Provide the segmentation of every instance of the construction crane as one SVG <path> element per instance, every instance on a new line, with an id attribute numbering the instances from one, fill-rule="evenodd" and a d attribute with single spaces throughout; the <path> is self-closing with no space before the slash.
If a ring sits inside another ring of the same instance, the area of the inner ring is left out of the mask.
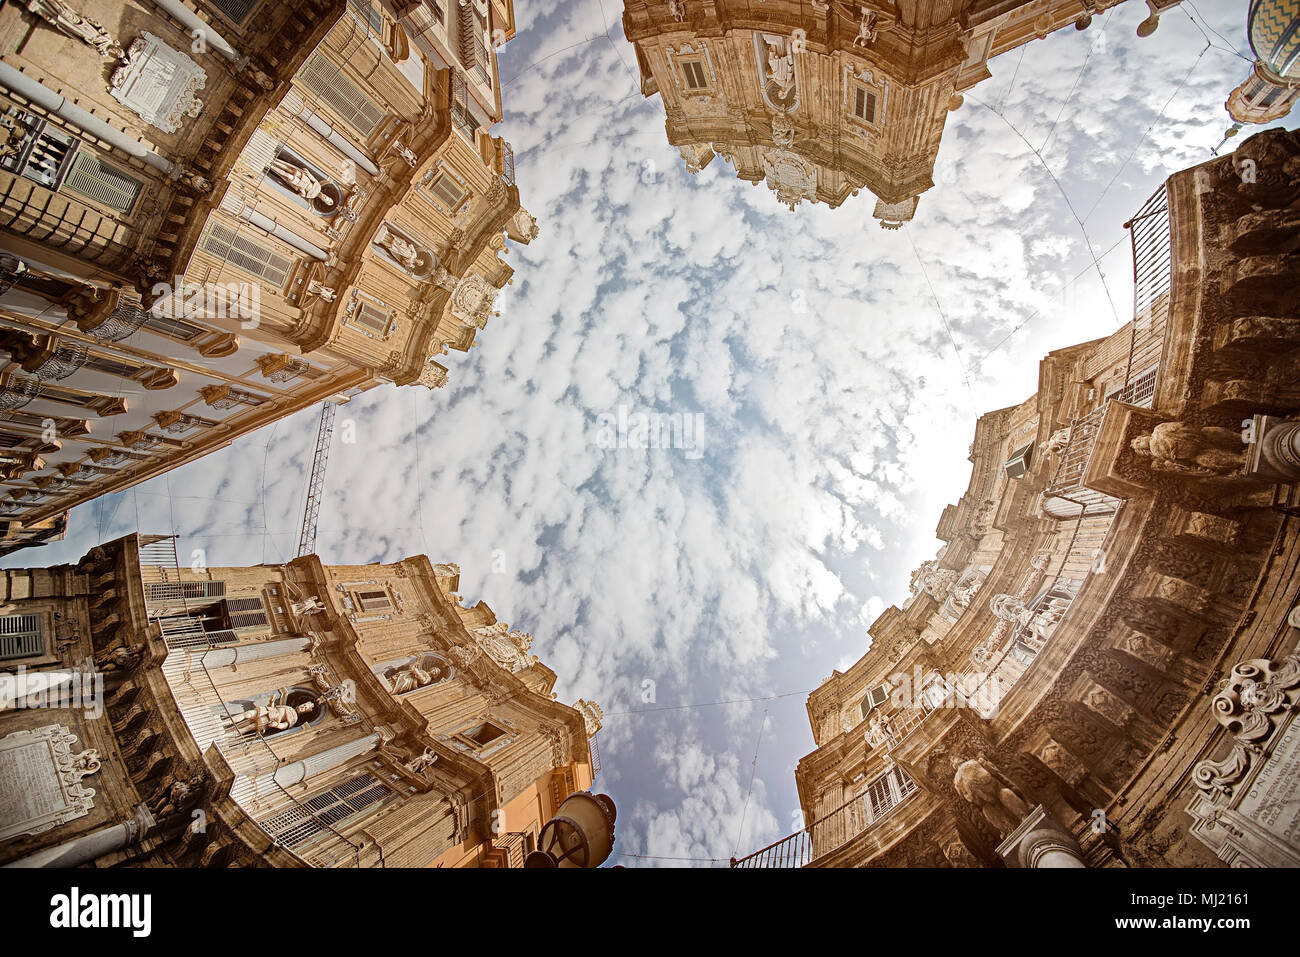
<path id="1" fill-rule="evenodd" d="M 301 557 L 315 552 L 318 518 L 323 490 L 336 409 L 337 405 L 327 400 L 322 405 L 316 448 L 308 485 L 306 503 L 300 533 L 297 556 Z"/>

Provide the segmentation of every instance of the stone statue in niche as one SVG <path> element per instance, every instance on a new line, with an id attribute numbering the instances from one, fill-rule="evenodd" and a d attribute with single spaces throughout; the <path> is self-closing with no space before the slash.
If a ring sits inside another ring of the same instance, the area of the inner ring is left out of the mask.
<path id="1" fill-rule="evenodd" d="M 776 85 L 776 100 L 784 101 L 788 99 L 795 86 L 794 60 L 792 51 L 782 51 L 779 45 L 768 41 L 767 48 L 767 69 L 768 79 Z"/>
<path id="2" fill-rule="evenodd" d="M 1246 454 L 1239 432 L 1230 429 L 1211 427 L 1199 428 L 1180 421 L 1159 424 L 1149 433 L 1143 434 L 1132 440 L 1131 447 L 1139 456 L 1152 459 L 1152 470 L 1197 475 L 1228 475 L 1240 472 L 1244 469 Z"/>
<path id="3" fill-rule="evenodd" d="M 388 668 L 383 675 L 391 684 L 393 694 L 400 694 L 443 681 L 449 676 L 449 669 L 436 658 L 427 669 L 422 667 L 419 659 L 399 668 Z"/>
<path id="4" fill-rule="evenodd" d="M 375 236 L 374 242 L 383 249 L 397 262 L 409 270 L 416 271 L 420 268 L 420 258 L 418 250 L 410 243 L 390 230 L 386 224 L 381 224 Z"/>
<path id="5" fill-rule="evenodd" d="M 426 747 L 422 754 L 409 761 L 404 765 L 410 772 L 418 774 L 422 772 L 437 761 L 438 757 L 431 747 Z"/>
<path id="6" fill-rule="evenodd" d="M 953 783 L 955 789 L 964 800 L 975 805 L 991 826 L 1003 837 L 1012 832 L 1029 813 L 1030 808 L 1011 788 L 1004 786 L 979 759 L 971 759 L 960 763 L 954 758 L 952 762 L 955 772 Z"/>
<path id="7" fill-rule="evenodd" d="M 283 160 L 275 158 L 267 169 L 303 198 L 309 201 L 317 201 L 331 207 L 334 202 L 332 197 L 322 193 L 322 182 L 306 169 Z"/>
<path id="8" fill-rule="evenodd" d="M 283 731 L 295 726 L 300 715 L 314 710 L 315 706 L 311 701 L 301 703 L 295 707 L 277 703 L 274 695 L 269 704 L 249 709 L 238 715 L 228 716 L 225 720 L 233 730 L 240 732 L 255 731 L 260 734 L 268 730 Z"/>

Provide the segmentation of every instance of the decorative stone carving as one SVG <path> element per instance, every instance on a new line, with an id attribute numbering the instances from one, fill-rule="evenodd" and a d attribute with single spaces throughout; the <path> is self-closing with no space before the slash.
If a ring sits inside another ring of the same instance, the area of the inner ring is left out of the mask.
<path id="1" fill-rule="evenodd" d="M 1056 431 L 1040 446 L 1040 453 L 1059 455 L 1068 447 L 1071 430 L 1070 426 Z"/>
<path id="2" fill-rule="evenodd" d="M 1137 455 L 1152 459 L 1152 470 L 1199 475 L 1224 475 L 1242 472 L 1245 462 L 1245 452 L 1239 432 L 1215 427 L 1198 428 L 1179 421 L 1158 424 L 1150 433 L 1140 435 L 1130 443 Z"/>
<path id="3" fill-rule="evenodd" d="M 416 247 L 394 231 L 387 223 L 382 223 L 378 229 L 373 240 L 374 244 L 382 249 L 395 261 L 412 273 L 419 273 L 429 264 L 427 255 L 422 260 L 422 255 Z"/>
<path id="4" fill-rule="evenodd" d="M 858 33 L 853 41 L 853 45 L 866 48 L 874 44 L 880 33 L 887 32 L 894 27 L 896 19 L 892 14 L 869 10 L 864 6 L 860 8 L 861 17 L 858 28 Z"/>
<path id="5" fill-rule="evenodd" d="M 583 714 L 588 738 L 595 736 L 601 730 L 603 719 L 603 709 L 594 702 L 580 699 L 573 706 Z"/>
<path id="6" fill-rule="evenodd" d="M 1248 449 L 1246 461 L 1246 472 L 1274 482 L 1300 483 L 1300 421 L 1265 415 L 1254 416 L 1252 421 L 1254 441 Z"/>
<path id="7" fill-rule="evenodd" d="M 960 763 L 954 758 L 952 762 L 955 771 L 953 786 L 961 797 L 978 808 L 985 819 L 1002 837 L 1014 831 L 1021 819 L 1029 813 L 1029 807 L 1013 790 L 1002 783 L 980 759 L 971 759 Z"/>
<path id="8" fill-rule="evenodd" d="M 527 654 L 533 640 L 530 634 L 514 631 L 507 632 L 508 627 L 505 623 L 499 622 L 494 625 L 477 628 L 471 632 L 479 646 L 495 663 L 513 673 L 517 673 L 531 667 L 538 662 L 538 657 Z"/>
<path id="9" fill-rule="evenodd" d="M 452 316 L 466 326 L 472 326 L 483 329 L 491 315 L 500 315 L 491 311 L 497 291 L 486 279 L 477 275 L 470 275 L 461 278 L 453 290 L 449 305 Z"/>
<path id="10" fill-rule="evenodd" d="M 124 55 L 122 47 L 98 22 L 80 14 L 62 0 L 28 0 L 27 7 L 28 11 L 40 17 L 60 31 L 93 47 L 101 57 L 107 60 L 121 59 Z"/>
<path id="11" fill-rule="evenodd" d="M 417 774 L 421 773 L 436 762 L 438 758 L 432 747 L 426 747 L 422 754 L 405 763 L 405 768 L 413 774 Z"/>
<path id="12" fill-rule="evenodd" d="M 98 752 L 92 749 L 73 754 L 72 748 L 78 737 L 62 724 L 50 725 L 17 731 L 0 738 L 0 841 L 26 834 L 38 834 L 88 814 L 94 806 L 94 790 L 83 786 L 81 779 L 100 770 Z"/>
<path id="13" fill-rule="evenodd" d="M 762 149 L 761 156 L 766 183 L 771 190 L 776 193 L 778 200 L 792 211 L 802 201 L 816 202 L 817 197 L 817 170 L 813 164 L 788 149 Z"/>
<path id="14" fill-rule="evenodd" d="M 168 133 L 177 133 L 186 117 L 198 117 L 204 106 L 195 94 L 206 85 L 206 73 L 198 64 L 185 54 L 171 48 L 157 36 L 146 31 L 131 44 L 123 59 L 123 65 L 115 71 L 110 82 L 109 91 L 114 98 L 135 112 L 148 123 Z"/>
<path id="15" fill-rule="evenodd" d="M 335 201 L 330 195 L 322 192 L 323 183 L 307 169 L 276 157 L 266 169 L 283 182 L 292 190 L 306 200 L 319 202 L 328 207 L 333 206 Z"/>
<path id="16" fill-rule="evenodd" d="M 939 567 L 938 560 L 927 560 L 912 575 L 909 588 L 914 595 L 926 594 L 941 603 L 946 600 L 961 578 L 959 571 Z"/>

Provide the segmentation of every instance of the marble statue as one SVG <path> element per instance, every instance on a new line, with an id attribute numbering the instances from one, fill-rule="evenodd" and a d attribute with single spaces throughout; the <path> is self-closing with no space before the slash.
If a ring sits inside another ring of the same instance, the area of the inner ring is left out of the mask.
<path id="1" fill-rule="evenodd" d="M 334 200 L 327 194 L 322 193 L 322 183 L 308 170 L 277 158 L 271 162 L 268 171 L 274 174 L 307 201 L 317 201 L 327 206 L 333 206 Z"/>
<path id="2" fill-rule="evenodd" d="M 1202 475 L 1227 475 L 1239 472 L 1244 468 L 1246 453 L 1239 433 L 1233 430 L 1215 427 L 1200 428 L 1178 421 L 1159 424 L 1150 432 L 1134 438 L 1130 446 L 1137 454 L 1152 460 L 1152 468 L 1157 471 Z"/>
<path id="3" fill-rule="evenodd" d="M 123 47 L 96 21 L 83 16 L 62 0 L 28 0 L 27 9 L 67 35 L 80 40 L 95 49 L 102 58 L 112 60 L 122 59 L 124 55 Z"/>
<path id="4" fill-rule="evenodd" d="M 420 263 L 419 251 L 413 245 L 389 229 L 385 223 L 379 227 L 374 240 L 375 244 L 381 247 L 396 261 L 411 271 L 418 270 Z"/>
<path id="5" fill-rule="evenodd" d="M 268 705 L 254 707 L 234 716 L 228 716 L 226 720 L 230 723 L 231 729 L 242 732 L 252 730 L 260 734 L 268 730 L 283 731 L 295 726 L 300 715 L 313 710 L 315 706 L 312 702 L 304 702 L 294 707 L 283 704 L 275 704 L 274 696 Z"/>
<path id="6" fill-rule="evenodd" d="M 965 800 L 975 805 L 991 826 L 1003 837 L 1012 832 L 1029 813 L 1030 808 L 1015 792 L 1004 786 L 977 758 L 958 763 L 954 758 L 953 762 L 955 773 L 953 784 L 959 795 Z"/>

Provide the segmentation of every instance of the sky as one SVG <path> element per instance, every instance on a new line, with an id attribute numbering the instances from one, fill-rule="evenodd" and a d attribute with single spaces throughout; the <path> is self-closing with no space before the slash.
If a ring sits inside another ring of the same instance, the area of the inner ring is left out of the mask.
<path id="1" fill-rule="evenodd" d="M 494 132 L 513 143 L 521 198 L 542 229 L 530 246 L 509 245 L 515 278 L 470 354 L 452 353 L 447 388 L 377 388 L 339 409 L 316 548 L 325 563 L 391 562 L 416 553 L 459 564 L 465 603 L 485 600 L 501 619 L 536 636 L 532 651 L 557 672 L 560 700 L 593 699 L 606 709 L 597 786 L 619 806 L 615 864 L 720 866 L 799 827 L 793 768 L 814 747 L 805 709 L 807 692 L 868 649 L 867 625 L 887 606 L 907 599 L 909 574 L 941 546 L 933 533 L 943 507 L 966 491 L 976 416 L 1023 401 L 1037 390 L 1038 362 L 1049 351 L 1110 333 L 1132 315 L 1132 260 L 1123 224 L 1172 172 L 1208 160 L 1230 122 L 1222 102 L 1249 71 L 1245 0 L 1201 0 L 1166 13 L 1153 38 L 1134 36 L 1147 7 L 1135 1 L 1002 56 L 947 122 L 932 188 L 905 230 L 882 231 L 867 190 L 835 210 L 804 204 L 792 213 L 764 186 L 740 181 L 720 158 L 694 177 L 666 141 L 662 101 L 642 99 L 617 0 L 515 0 L 519 36 L 500 51 L 506 120 Z M 319 411 L 306 410 L 168 475 L 74 510 L 68 540 L 6 558 L 4 566 L 74 561 L 96 542 L 139 531 L 180 533 L 182 557 L 200 549 L 208 566 L 285 562 L 294 557 Z M 694 449 L 619 447 L 619 410 L 634 426 L 636 414 L 677 415 L 693 425 Z M 338 438 L 351 419 L 356 442 Z"/>

